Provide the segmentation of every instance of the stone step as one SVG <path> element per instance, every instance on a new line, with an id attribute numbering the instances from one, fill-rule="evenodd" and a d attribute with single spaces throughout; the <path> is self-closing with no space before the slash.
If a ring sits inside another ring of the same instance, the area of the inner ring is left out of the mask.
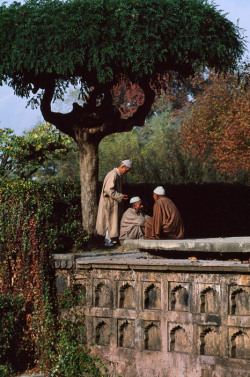
<path id="1" fill-rule="evenodd" d="M 136 249 L 143 250 L 155 250 L 178 251 L 187 251 L 200 252 L 221 253 L 225 254 L 236 253 L 250 253 L 250 237 L 230 237 L 226 238 L 213 238 L 193 239 L 171 240 L 149 240 L 141 239 L 125 240 L 123 245 L 126 250 Z"/>

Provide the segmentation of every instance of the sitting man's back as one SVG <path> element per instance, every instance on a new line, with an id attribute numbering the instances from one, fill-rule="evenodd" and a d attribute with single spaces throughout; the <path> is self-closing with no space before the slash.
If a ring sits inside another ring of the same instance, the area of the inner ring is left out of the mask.
<path id="1" fill-rule="evenodd" d="M 154 190 L 153 195 L 155 202 L 153 210 L 153 217 L 147 218 L 145 225 L 145 239 L 156 239 L 163 238 L 174 239 L 178 239 L 183 238 L 184 234 L 184 228 L 181 216 L 177 208 L 174 203 L 170 199 L 165 196 L 165 191 L 163 187 L 159 186 Z"/>

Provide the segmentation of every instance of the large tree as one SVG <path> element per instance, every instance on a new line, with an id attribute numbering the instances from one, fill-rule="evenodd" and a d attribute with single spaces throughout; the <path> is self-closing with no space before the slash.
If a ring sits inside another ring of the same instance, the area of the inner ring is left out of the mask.
<path id="1" fill-rule="evenodd" d="M 4 82 L 13 87 L 16 95 L 27 98 L 32 93 L 37 95 L 33 99 L 33 103 L 38 103 L 45 120 L 53 124 L 61 131 L 74 138 L 79 148 L 83 226 L 90 234 L 94 234 L 97 202 L 98 148 L 100 140 L 110 133 L 129 131 L 135 126 L 143 126 L 154 100 L 155 94 L 153 87 L 159 87 L 164 74 L 173 72 L 181 77 L 189 76 L 202 66 L 212 68 L 218 72 L 236 69 L 237 62 L 245 50 L 240 28 L 227 19 L 225 14 L 205 0 L 33 0 L 27 0 L 25 5 L 15 2 L 8 7 L 4 3 L 0 8 L 0 82 Z M 143 91 L 144 101 L 129 118 L 123 117 L 112 95 L 112 90 L 121 80 L 138 85 Z M 72 111 L 66 114 L 52 111 L 51 104 L 55 98 L 61 98 L 70 84 L 75 85 L 81 83 L 81 96 L 85 98 L 83 107 L 74 102 Z"/>

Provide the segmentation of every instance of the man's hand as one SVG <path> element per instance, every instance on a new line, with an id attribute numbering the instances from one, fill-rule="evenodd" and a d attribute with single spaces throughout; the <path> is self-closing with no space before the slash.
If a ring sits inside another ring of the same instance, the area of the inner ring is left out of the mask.
<path id="1" fill-rule="evenodd" d="M 125 200 L 128 200 L 128 195 L 124 194 L 122 198 Z"/>

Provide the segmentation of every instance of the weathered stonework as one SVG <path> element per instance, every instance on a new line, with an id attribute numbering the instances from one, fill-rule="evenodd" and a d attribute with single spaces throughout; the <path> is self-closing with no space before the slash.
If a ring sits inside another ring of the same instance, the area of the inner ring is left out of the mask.
<path id="1" fill-rule="evenodd" d="M 117 253 L 113 252 L 108 255 L 83 255 L 73 262 L 74 272 L 71 283 L 86 289 L 87 303 L 84 309 L 86 318 L 87 338 L 92 351 L 106 362 L 110 361 L 110 376 L 135 377 L 250 377 L 250 315 L 249 292 L 250 283 L 249 270 L 249 263 L 195 260 L 154 259 L 144 252 L 129 252 Z M 58 276 L 66 271 L 58 269 Z"/>

